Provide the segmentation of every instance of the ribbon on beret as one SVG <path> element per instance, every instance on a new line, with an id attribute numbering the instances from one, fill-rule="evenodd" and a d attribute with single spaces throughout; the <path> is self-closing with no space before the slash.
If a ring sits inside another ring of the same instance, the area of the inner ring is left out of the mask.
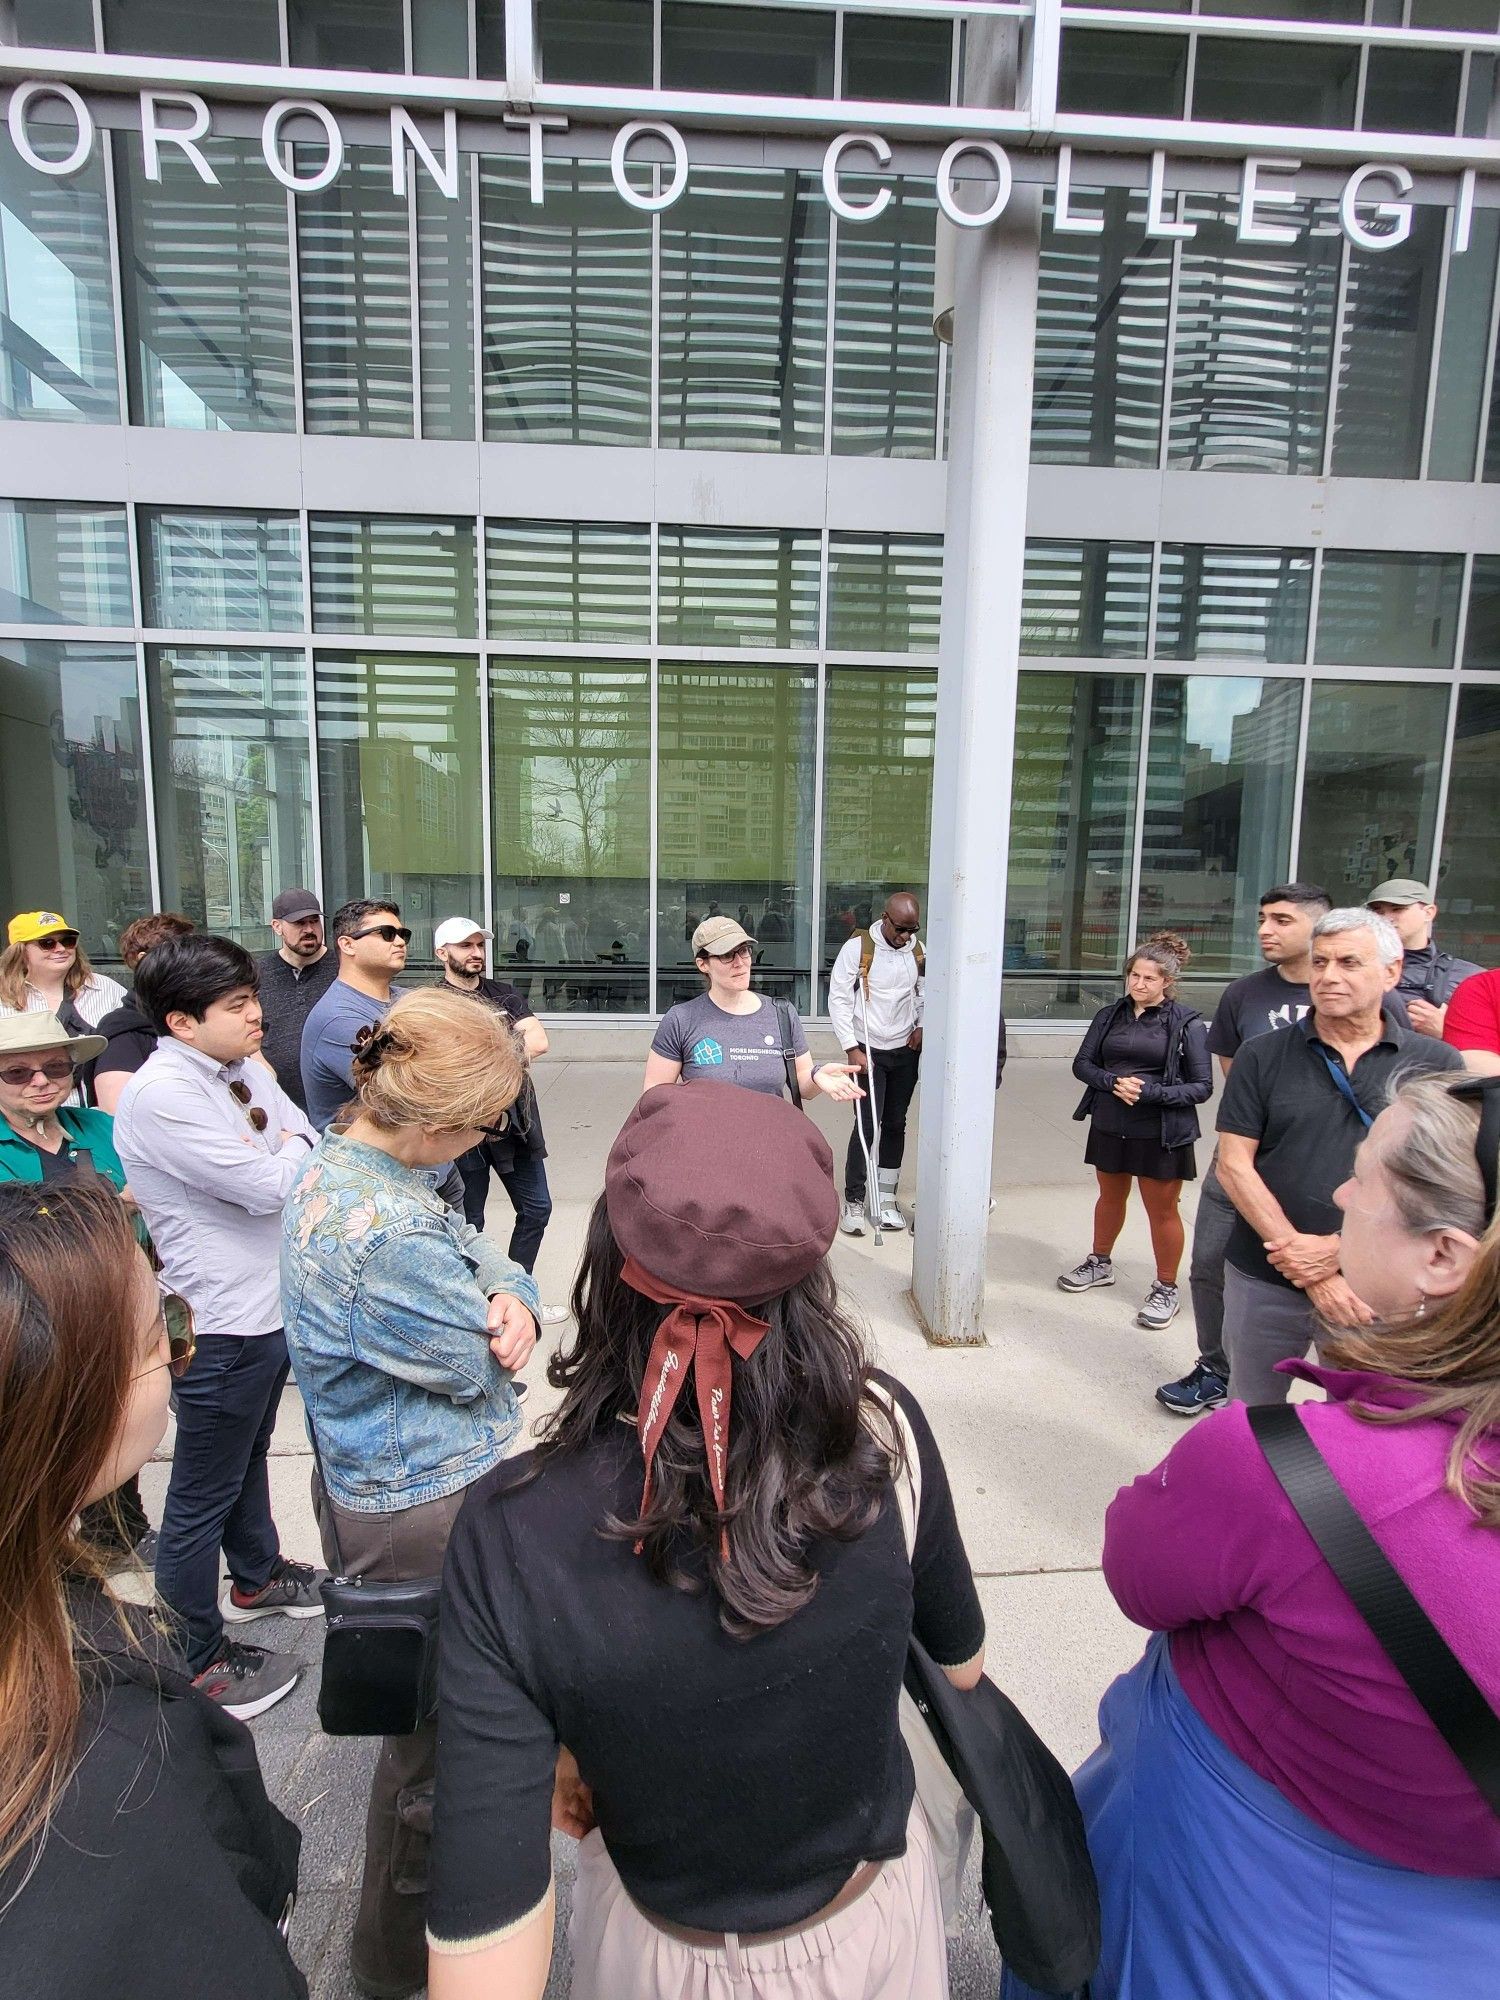
<path id="1" fill-rule="evenodd" d="M 723 1513 L 732 1392 L 730 1350 L 748 1361 L 770 1328 L 731 1300 L 694 1295 L 650 1275 L 632 1256 L 625 1258 L 622 1281 L 641 1295 L 674 1308 L 660 1324 L 651 1347 L 636 1418 L 645 1465 L 642 1513 L 649 1507 L 654 1456 L 683 1386 L 689 1364 L 692 1368 L 711 1485 L 718 1510 Z M 728 1531 L 721 1531 L 720 1558 L 728 1561 Z"/>

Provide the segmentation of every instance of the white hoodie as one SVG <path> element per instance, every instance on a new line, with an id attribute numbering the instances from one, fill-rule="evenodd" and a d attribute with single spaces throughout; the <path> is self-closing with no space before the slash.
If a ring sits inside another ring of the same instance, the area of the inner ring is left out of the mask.
<path id="1" fill-rule="evenodd" d="M 839 951 L 831 973 L 828 1010 L 834 1030 L 843 1049 L 866 1046 L 865 993 L 859 974 L 865 936 L 873 934 L 875 946 L 869 974 L 868 1044 L 874 1051 L 904 1048 L 914 1028 L 922 1023 L 924 979 L 917 965 L 913 939 L 904 939 L 899 947 L 890 944 L 878 919 L 869 933 L 857 930 Z"/>

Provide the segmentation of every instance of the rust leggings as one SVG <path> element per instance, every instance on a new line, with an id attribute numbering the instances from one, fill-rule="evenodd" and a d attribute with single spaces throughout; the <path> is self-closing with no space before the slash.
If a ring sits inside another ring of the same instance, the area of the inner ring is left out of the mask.
<path id="1" fill-rule="evenodd" d="M 1162 1181 L 1096 1170 L 1099 1192 L 1094 1213 L 1093 1250 L 1096 1255 L 1109 1256 L 1124 1224 L 1132 1183 L 1138 1185 L 1147 1215 L 1159 1281 L 1175 1285 L 1185 1246 L 1185 1234 L 1179 1208 L 1182 1180 Z"/>

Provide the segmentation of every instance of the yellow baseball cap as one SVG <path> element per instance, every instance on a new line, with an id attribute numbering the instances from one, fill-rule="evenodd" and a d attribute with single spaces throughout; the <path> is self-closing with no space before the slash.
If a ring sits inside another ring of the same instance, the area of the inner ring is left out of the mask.
<path id="1" fill-rule="evenodd" d="M 36 910 L 18 914 L 10 920 L 8 928 L 8 943 L 12 945 L 39 940 L 58 931 L 75 929 L 66 918 L 54 911 Z"/>

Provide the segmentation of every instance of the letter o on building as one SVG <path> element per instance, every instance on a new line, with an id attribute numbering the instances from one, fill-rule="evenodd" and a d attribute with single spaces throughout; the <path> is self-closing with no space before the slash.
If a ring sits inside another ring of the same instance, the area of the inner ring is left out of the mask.
<path id="1" fill-rule="evenodd" d="M 611 148 L 610 169 L 617 192 L 626 203 L 644 212 L 660 212 L 675 203 L 686 190 L 689 169 L 685 144 L 680 133 L 673 126 L 656 121 L 634 120 L 623 126 L 616 135 Z M 672 157 L 672 175 L 669 183 L 660 194 L 647 194 L 632 186 L 625 171 L 628 152 L 635 140 L 646 135 L 656 136 L 669 147 Z"/>
<path id="2" fill-rule="evenodd" d="M 949 145 L 941 157 L 936 175 L 936 197 L 943 214 L 955 225 L 966 228 L 983 228 L 997 220 L 1007 207 L 1013 188 L 1013 175 L 1008 156 L 1002 147 L 992 140 L 975 138 L 960 138 Z M 965 210 L 956 200 L 952 177 L 957 161 L 966 154 L 978 154 L 989 160 L 997 180 L 996 190 L 987 207 L 979 211 Z"/>
<path id="3" fill-rule="evenodd" d="M 341 170 L 344 154 L 343 136 L 335 118 L 326 106 L 311 100 L 281 99 L 269 107 L 263 121 L 261 139 L 263 155 L 270 171 L 280 183 L 295 193 L 317 192 L 331 183 Z M 298 114 L 309 116 L 322 125 L 327 145 L 327 157 L 323 165 L 310 175 L 299 176 L 285 165 L 279 152 L 281 126 L 288 117 Z"/>
<path id="4" fill-rule="evenodd" d="M 42 79 L 28 79 L 17 84 L 10 98 L 8 110 L 9 132 L 17 153 L 34 170 L 52 177 L 66 177 L 83 166 L 92 152 L 95 130 L 91 114 L 78 92 L 65 82 Z M 49 159 L 37 154 L 26 130 L 26 115 L 32 103 L 39 97 L 53 97 L 67 103 L 76 120 L 77 136 L 73 150 L 62 159 Z"/>

